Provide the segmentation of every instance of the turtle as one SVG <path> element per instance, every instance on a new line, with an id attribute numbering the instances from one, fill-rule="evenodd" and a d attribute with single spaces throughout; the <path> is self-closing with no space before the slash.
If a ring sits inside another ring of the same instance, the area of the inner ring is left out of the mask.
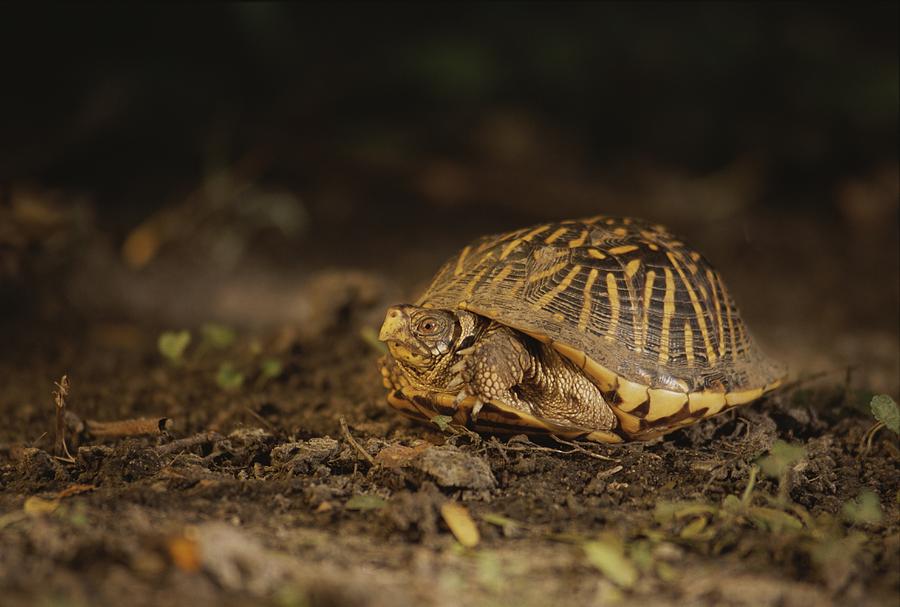
<path id="1" fill-rule="evenodd" d="M 720 275 L 707 260 L 664 227 L 637 218 L 602 216 L 540 224 L 475 240 L 446 261 L 416 303 L 390 306 L 378 337 L 389 349 L 379 362 L 389 404 L 411 418 L 427 421 L 446 415 L 456 423 L 482 433 L 544 435 L 609 443 L 650 440 L 702 419 L 751 402 L 781 385 L 787 368 L 764 353 L 749 332 Z"/>

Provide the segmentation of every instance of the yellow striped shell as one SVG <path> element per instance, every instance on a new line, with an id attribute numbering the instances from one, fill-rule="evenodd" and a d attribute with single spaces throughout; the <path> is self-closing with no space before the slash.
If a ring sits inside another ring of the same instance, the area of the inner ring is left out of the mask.
<path id="1" fill-rule="evenodd" d="M 443 265 L 417 304 L 437 308 L 462 308 L 495 320 L 552 345 L 586 372 L 600 387 L 620 422 L 614 434 L 624 440 L 645 440 L 753 400 L 778 386 L 784 375 L 783 367 L 762 353 L 747 330 L 720 276 L 701 255 L 689 249 L 660 225 L 650 225 L 637 219 L 602 217 L 545 224 L 476 240 Z"/>

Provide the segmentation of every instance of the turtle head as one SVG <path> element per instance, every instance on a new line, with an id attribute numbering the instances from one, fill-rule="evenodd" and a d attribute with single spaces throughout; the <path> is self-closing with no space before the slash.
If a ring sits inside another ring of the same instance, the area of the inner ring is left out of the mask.
<path id="1" fill-rule="evenodd" d="M 404 304 L 389 307 L 378 338 L 386 343 L 393 357 L 400 362 L 413 368 L 422 370 L 433 369 L 443 361 L 451 358 L 454 352 L 473 340 L 467 338 L 474 335 L 475 324 L 474 315 L 464 311 L 435 309 Z"/>

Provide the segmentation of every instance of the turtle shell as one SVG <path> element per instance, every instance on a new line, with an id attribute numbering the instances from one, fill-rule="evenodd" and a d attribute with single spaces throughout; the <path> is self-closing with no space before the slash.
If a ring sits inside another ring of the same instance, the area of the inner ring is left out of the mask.
<path id="1" fill-rule="evenodd" d="M 600 217 L 551 223 L 481 238 L 461 250 L 442 267 L 417 303 L 421 306 L 448 309 L 461 308 L 500 322 L 551 345 L 585 371 L 597 383 L 620 422 L 615 432 L 623 439 L 648 439 L 754 399 L 780 385 L 785 369 L 762 352 L 748 331 L 720 276 L 700 254 L 690 249 L 664 227 L 629 218 Z"/>

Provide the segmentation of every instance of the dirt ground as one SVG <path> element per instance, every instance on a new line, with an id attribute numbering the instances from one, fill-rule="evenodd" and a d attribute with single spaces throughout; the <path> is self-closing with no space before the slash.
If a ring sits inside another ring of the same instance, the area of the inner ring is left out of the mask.
<path id="1" fill-rule="evenodd" d="M 0 25 L 4 80 L 0 119 L 0 606 L 269 605 L 280 607 L 807 606 L 900 605 L 900 439 L 877 423 L 870 405 L 900 399 L 900 189 L 897 166 L 897 13 L 891 3 L 549 3 L 396 3 L 246 3 L 222 7 L 87 7 L 6 11 Z M 377 333 L 388 305 L 414 300 L 444 260 L 475 237 L 544 222 L 601 214 L 635 216 L 667 225 L 719 269 L 760 345 L 791 369 L 787 384 L 766 398 L 651 442 L 618 446 L 481 435 L 457 427 L 409 422 L 388 407 L 378 368 Z"/>
<path id="2" fill-rule="evenodd" d="M 544 218 L 548 211 L 474 206 L 465 202 L 430 206 L 369 232 L 366 222 L 391 207 L 362 208 L 352 225 L 311 205 L 309 221 L 321 224 L 302 238 L 293 267 L 263 264 L 258 243 L 237 263 L 224 264 L 204 239 L 236 224 L 220 206 L 209 210 L 195 196 L 142 224 L 152 245 L 114 248 L 90 220 L 75 227 L 73 206 L 54 206 L 52 195 L 36 189 L 13 216 L 19 228 L 64 224 L 60 243 L 38 230 L 27 252 L 7 256 L 22 268 L 4 325 L 0 381 L 0 585 L 3 605 L 161 604 L 382 605 L 895 605 L 900 589 L 900 451 L 896 435 L 883 428 L 869 441 L 871 395 L 898 392 L 896 172 L 846 184 L 847 214 L 825 218 L 778 210 L 745 212 L 711 221 L 704 207 L 669 209 L 653 201 L 675 190 L 699 200 L 715 186 L 676 174 L 645 172 L 642 191 L 609 196 L 605 212 L 657 213 L 713 259 L 731 285 L 750 325 L 771 353 L 791 364 L 793 383 L 763 400 L 646 444 L 617 446 L 532 442 L 524 437 L 492 437 L 406 421 L 387 407 L 375 362 L 380 348 L 374 337 L 387 304 L 410 300 L 442 260 L 477 232 L 516 227 Z M 55 451 L 55 385 L 65 374 L 70 384 L 65 400 L 69 458 Z M 149 418 L 145 436 L 103 436 L 101 422 Z M 537 190 L 517 175 L 486 171 L 498 190 Z M 583 201 L 597 194 L 598 184 L 578 181 Z M 192 340 L 180 351 L 177 331 L 189 329 Z M 477 529 L 477 545 L 464 525 L 468 517 Z M 469 517 L 448 510 L 447 504 L 462 504 Z M 598 207 L 573 204 L 571 216 Z M 476 226 L 459 222 L 467 214 L 480 217 Z M 270 237 L 262 248 L 282 245 Z"/>

